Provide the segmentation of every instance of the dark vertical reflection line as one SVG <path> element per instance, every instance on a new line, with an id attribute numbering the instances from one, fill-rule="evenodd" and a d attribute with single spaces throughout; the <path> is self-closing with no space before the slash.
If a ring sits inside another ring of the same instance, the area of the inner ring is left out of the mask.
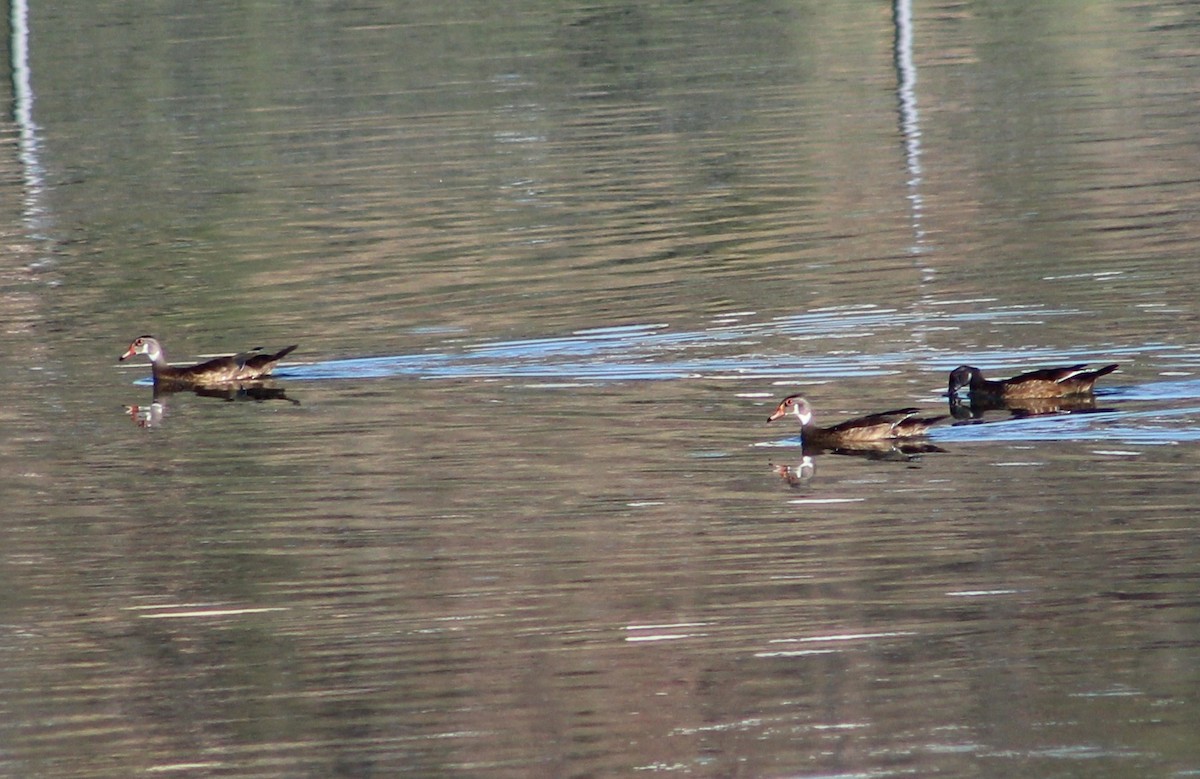
<path id="1" fill-rule="evenodd" d="M 18 157 L 23 173 L 24 192 L 23 203 L 23 214 L 27 227 L 35 234 L 41 226 L 43 211 L 41 203 L 44 186 L 44 172 L 41 160 L 40 130 L 33 117 L 34 96 L 29 61 L 28 0 L 10 0 L 11 68 L 14 98 L 13 119 L 19 130 Z"/>

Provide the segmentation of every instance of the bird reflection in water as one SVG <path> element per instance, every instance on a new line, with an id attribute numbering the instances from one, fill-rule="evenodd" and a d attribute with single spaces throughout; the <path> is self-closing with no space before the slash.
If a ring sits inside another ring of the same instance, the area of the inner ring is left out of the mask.
<path id="1" fill-rule="evenodd" d="M 149 405 L 130 405 L 125 407 L 125 411 L 138 427 L 156 427 L 162 424 L 167 411 L 167 397 L 180 393 L 192 393 L 199 396 L 220 399 L 228 402 L 243 401 L 261 402 L 279 400 L 295 405 L 300 405 L 300 401 L 286 396 L 286 389 L 270 381 L 254 381 L 252 382 L 237 382 L 208 386 L 198 385 L 176 389 L 160 386 L 155 389 L 152 401 Z"/>
<path id="2" fill-rule="evenodd" d="M 1024 418 L 1062 414 L 1105 412 L 1113 409 L 1097 406 L 1095 396 L 1090 394 L 1056 397 L 1028 398 L 998 398 L 982 396 L 965 399 L 953 394 L 949 399 L 949 412 L 958 423 L 975 423 L 984 421 L 989 412 L 1008 412 L 1007 418 Z"/>
<path id="3" fill-rule="evenodd" d="M 815 474 L 815 463 L 812 457 L 805 455 L 794 465 L 777 464 L 771 463 L 771 469 L 791 487 L 805 486 Z"/>
<path id="4" fill-rule="evenodd" d="M 794 465 L 771 463 L 772 470 L 792 487 L 807 485 L 815 476 L 817 468 L 816 458 L 826 454 L 857 457 L 877 461 L 912 463 L 920 461 L 923 455 L 931 453 L 947 453 L 946 449 L 926 441 L 898 440 L 882 440 L 874 442 L 858 442 L 854 446 L 822 447 L 804 444 L 802 450 L 802 458 Z"/>

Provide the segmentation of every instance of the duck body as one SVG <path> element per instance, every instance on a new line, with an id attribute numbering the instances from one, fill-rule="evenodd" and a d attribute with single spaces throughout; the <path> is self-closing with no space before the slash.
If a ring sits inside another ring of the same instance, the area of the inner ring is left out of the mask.
<path id="1" fill-rule="evenodd" d="M 167 363 L 165 352 L 159 341 L 152 336 L 144 335 L 134 340 L 124 354 L 119 357 L 119 362 L 143 353 L 151 361 L 153 378 L 156 386 L 191 387 L 220 385 L 239 382 L 255 381 L 269 376 L 279 361 L 298 346 L 293 344 L 273 354 L 263 353 L 260 349 L 225 357 L 220 357 L 190 366 L 172 366 Z"/>
<path id="2" fill-rule="evenodd" d="M 800 421 L 805 446 L 833 448 L 854 448 L 885 441 L 925 436 L 930 427 L 945 417 L 918 417 L 919 408 L 902 408 L 853 418 L 830 427 L 820 427 L 812 424 L 813 410 L 807 400 L 798 394 L 783 399 L 767 421 L 772 421 L 793 413 Z"/>
<path id="3" fill-rule="evenodd" d="M 973 398 L 1001 400 L 1060 397 L 1092 393 L 1096 380 L 1116 370 L 1118 364 L 1111 364 L 1089 371 L 1086 363 L 1070 366 L 1042 369 L 1020 374 L 1011 378 L 999 380 L 986 379 L 978 367 L 962 365 L 950 373 L 948 395 L 953 397 L 965 386 Z"/>

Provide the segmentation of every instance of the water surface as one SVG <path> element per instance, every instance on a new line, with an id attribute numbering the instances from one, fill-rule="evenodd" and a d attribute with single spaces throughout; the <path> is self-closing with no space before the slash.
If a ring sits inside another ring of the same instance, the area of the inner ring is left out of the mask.
<path id="1" fill-rule="evenodd" d="M 1 771 L 14 776 L 522 776 L 1185 776 L 1200 771 L 1195 516 L 1200 395 L 1200 336 L 1197 332 L 1196 21 L 1186 6 L 1006 4 L 1002 9 L 934 3 L 909 9 L 815 4 L 506 5 L 503 13 L 451 5 L 365 3 L 317 8 L 274 3 L 126 8 L 62 2 L 10 20 L 10 106 L 0 181 L 3 391 L 0 641 Z M 1086 410 L 1040 415 L 992 411 L 939 425 L 926 452 L 804 456 L 793 420 L 764 423 L 780 396 L 803 391 L 824 422 L 907 405 L 946 415 L 946 373 L 966 362 L 997 376 L 1073 362 L 1120 363 Z M 144 365 L 114 365 L 131 338 L 157 334 L 176 360 L 300 342 L 275 379 L 283 397 L 153 395 Z"/>

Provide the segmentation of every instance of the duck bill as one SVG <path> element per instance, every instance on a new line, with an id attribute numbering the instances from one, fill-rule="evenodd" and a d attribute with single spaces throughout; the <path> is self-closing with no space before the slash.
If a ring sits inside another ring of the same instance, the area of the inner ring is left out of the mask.
<path id="1" fill-rule="evenodd" d="M 780 405 L 770 416 L 767 421 L 769 423 L 774 421 L 786 415 L 787 412 L 783 405 Z"/>
<path id="2" fill-rule="evenodd" d="M 118 358 L 118 362 L 123 361 L 135 355 L 136 354 L 132 346 Z"/>

